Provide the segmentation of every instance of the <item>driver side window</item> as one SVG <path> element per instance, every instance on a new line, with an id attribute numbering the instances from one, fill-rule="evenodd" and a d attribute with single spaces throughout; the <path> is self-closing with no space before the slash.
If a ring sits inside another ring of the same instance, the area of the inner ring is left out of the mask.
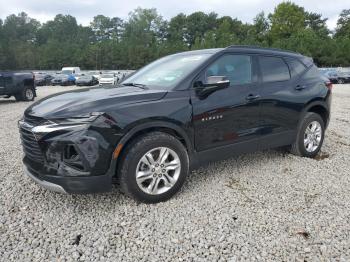
<path id="1" fill-rule="evenodd" d="M 218 59 L 211 65 L 207 69 L 205 72 L 205 80 L 211 76 L 225 76 L 230 82 L 230 86 L 232 86 L 252 83 L 252 62 L 251 56 L 247 55 L 224 55 Z"/>

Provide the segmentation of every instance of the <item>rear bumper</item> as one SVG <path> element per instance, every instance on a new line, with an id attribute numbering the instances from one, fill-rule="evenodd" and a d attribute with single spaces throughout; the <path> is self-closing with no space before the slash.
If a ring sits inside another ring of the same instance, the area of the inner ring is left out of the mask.
<path id="1" fill-rule="evenodd" d="M 24 165 L 24 173 L 28 176 L 35 182 L 44 188 L 48 189 L 48 190 L 61 193 L 78 194 L 98 193 L 107 192 L 112 189 L 112 179 L 109 174 L 97 176 L 78 177 L 58 176 L 53 176 L 42 174 L 38 174 L 34 171 L 29 169 L 28 167 Z"/>

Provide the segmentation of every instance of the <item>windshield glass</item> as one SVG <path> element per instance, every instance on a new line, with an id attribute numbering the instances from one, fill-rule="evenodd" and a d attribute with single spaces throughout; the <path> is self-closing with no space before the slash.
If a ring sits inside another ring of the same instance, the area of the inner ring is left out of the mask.
<path id="1" fill-rule="evenodd" d="M 180 54 L 176 55 L 173 55 L 162 58 L 146 66 L 121 83 L 132 83 L 145 85 L 168 90 L 172 88 L 186 77 L 193 70 L 211 56 L 213 54 Z"/>
<path id="2" fill-rule="evenodd" d="M 67 74 L 72 74 L 72 70 L 62 70 L 62 72 L 60 73 L 64 74 L 69 75 Z"/>
<path id="3" fill-rule="evenodd" d="M 109 74 L 105 74 L 100 77 L 102 78 L 112 78 L 115 76 L 110 74 Z"/>

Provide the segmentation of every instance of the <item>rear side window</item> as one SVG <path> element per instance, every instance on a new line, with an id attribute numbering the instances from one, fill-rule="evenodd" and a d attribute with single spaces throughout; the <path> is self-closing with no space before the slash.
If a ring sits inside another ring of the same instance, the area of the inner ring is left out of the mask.
<path id="1" fill-rule="evenodd" d="M 318 69 L 314 64 L 306 73 L 303 78 L 306 79 L 311 79 L 320 78 L 320 74 L 321 75 Z"/>
<path id="2" fill-rule="evenodd" d="M 306 67 L 299 61 L 296 59 L 288 59 L 287 61 L 291 74 L 292 77 L 294 77 L 298 75 L 304 71 L 305 71 Z"/>
<path id="3" fill-rule="evenodd" d="M 260 58 L 259 56 L 260 69 L 262 74 L 262 78 L 263 82 L 270 82 L 285 81 L 290 79 L 290 74 L 289 69 L 286 63 L 285 63 L 283 59 L 276 57 L 267 57 L 261 56 Z"/>

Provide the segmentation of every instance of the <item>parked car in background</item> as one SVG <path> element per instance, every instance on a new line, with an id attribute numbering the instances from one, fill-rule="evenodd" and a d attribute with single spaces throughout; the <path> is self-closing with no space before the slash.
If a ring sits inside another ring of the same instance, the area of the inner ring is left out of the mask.
<path id="1" fill-rule="evenodd" d="M 35 80 L 36 86 L 42 86 L 51 85 L 51 82 L 54 77 L 48 74 L 42 73 L 38 74 L 35 74 Z"/>
<path id="2" fill-rule="evenodd" d="M 340 72 L 338 75 L 338 82 L 339 84 L 350 83 L 350 72 Z"/>
<path id="3" fill-rule="evenodd" d="M 90 71 L 86 74 L 92 75 L 97 79 L 99 80 L 101 78 L 102 72 L 100 71 Z"/>
<path id="4" fill-rule="evenodd" d="M 315 157 L 321 149 L 330 115 L 332 85 L 328 79 L 320 74 L 312 59 L 297 53 L 274 49 L 236 46 L 225 48 L 201 50 L 180 53 L 164 57 L 144 67 L 115 86 L 87 89 L 50 96 L 31 106 L 26 110 L 19 126 L 23 142 L 25 173 L 39 184 L 54 191 L 73 193 L 88 193 L 110 191 L 113 183 L 118 183 L 122 191 L 139 201 L 153 203 L 167 200 L 180 190 L 190 170 L 211 161 L 221 160 L 237 154 L 278 147 L 288 147 L 293 154 L 304 157 Z M 111 84 L 115 81 L 113 75 L 104 78 Z"/>
<path id="5" fill-rule="evenodd" d="M 119 79 L 118 78 L 116 75 L 117 74 L 102 74 L 100 79 L 99 80 L 99 85 L 116 85 Z"/>
<path id="6" fill-rule="evenodd" d="M 99 83 L 98 79 L 95 76 L 87 74 L 79 77 L 80 78 L 76 80 L 75 83 L 78 86 L 91 86 L 99 84 Z"/>
<path id="7" fill-rule="evenodd" d="M 29 73 L 13 72 L 8 71 L 2 72 L 0 70 L 0 97 L 7 98 L 14 96 L 17 101 L 33 101 L 36 95 L 35 77 L 33 73 Z"/>
<path id="8" fill-rule="evenodd" d="M 51 84 L 55 86 L 55 85 L 59 85 L 64 86 L 74 85 L 76 80 L 74 76 L 72 75 L 60 74 L 56 74 L 52 80 L 51 79 Z"/>
<path id="9" fill-rule="evenodd" d="M 322 71 L 322 74 L 328 78 L 331 82 L 333 84 L 337 84 L 339 80 L 338 79 L 338 73 L 334 71 Z"/>

